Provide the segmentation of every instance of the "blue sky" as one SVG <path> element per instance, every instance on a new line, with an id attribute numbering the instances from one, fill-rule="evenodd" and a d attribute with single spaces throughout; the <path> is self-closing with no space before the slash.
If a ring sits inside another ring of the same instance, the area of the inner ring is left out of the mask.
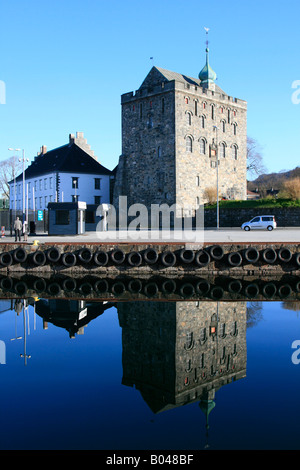
<path id="1" fill-rule="evenodd" d="M 44 144 L 51 150 L 67 143 L 69 134 L 82 131 L 101 163 L 112 170 L 117 163 L 121 150 L 121 116 L 120 95 L 137 89 L 151 68 L 152 64 L 197 78 L 205 62 L 205 27 L 210 27 L 210 62 L 218 77 L 218 85 L 228 94 L 248 101 L 248 135 L 258 140 L 268 172 L 292 169 L 299 165 L 300 104 L 292 104 L 293 82 L 300 79 L 300 6 L 296 0 L 215 1 L 157 0 L 49 0 L 1 0 L 0 7 L 1 29 L 0 80 L 6 84 L 6 104 L 0 104 L 0 161 L 10 157 L 9 147 L 24 149 L 30 161 Z"/>

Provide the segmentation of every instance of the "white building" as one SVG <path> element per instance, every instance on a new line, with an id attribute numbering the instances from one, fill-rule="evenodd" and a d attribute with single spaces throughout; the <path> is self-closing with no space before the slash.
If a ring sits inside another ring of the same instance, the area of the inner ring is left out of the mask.
<path id="1" fill-rule="evenodd" d="M 69 143 L 48 152 L 45 146 L 41 147 L 41 151 L 31 164 L 25 171 L 25 205 L 26 211 L 39 210 L 46 210 L 49 202 L 69 202 L 84 201 L 88 205 L 97 205 L 110 202 L 110 184 L 113 177 L 112 172 L 100 164 L 84 138 L 82 133 L 77 132 L 76 137 L 70 133 L 69 138 Z M 13 181 L 10 182 L 10 208 L 19 212 L 23 210 L 23 172 Z"/>

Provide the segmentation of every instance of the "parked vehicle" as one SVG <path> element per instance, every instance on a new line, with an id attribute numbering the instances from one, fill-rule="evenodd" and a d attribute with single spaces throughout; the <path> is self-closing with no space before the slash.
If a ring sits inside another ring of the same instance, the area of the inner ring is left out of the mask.
<path id="1" fill-rule="evenodd" d="M 257 216 L 252 219 L 248 222 L 243 223 L 241 227 L 242 230 L 243 228 L 246 232 L 247 231 L 254 229 L 266 229 L 270 231 L 276 228 L 277 224 L 275 220 L 275 216 L 271 215 L 263 215 L 261 216 Z"/>

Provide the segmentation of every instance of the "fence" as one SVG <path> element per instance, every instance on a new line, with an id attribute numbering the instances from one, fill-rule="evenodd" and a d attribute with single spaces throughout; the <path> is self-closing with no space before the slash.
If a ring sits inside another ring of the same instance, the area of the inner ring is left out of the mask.
<path id="1" fill-rule="evenodd" d="M 43 233 L 48 231 L 48 210 L 38 211 L 28 210 L 27 215 L 28 215 L 27 219 L 28 223 L 28 229 L 30 229 L 30 222 L 35 222 L 35 232 Z M 0 227 L 5 227 L 5 232 L 13 233 L 13 228 L 14 222 L 17 216 L 22 220 L 23 216 L 22 211 L 16 211 L 12 209 L 7 210 L 0 210 Z"/>

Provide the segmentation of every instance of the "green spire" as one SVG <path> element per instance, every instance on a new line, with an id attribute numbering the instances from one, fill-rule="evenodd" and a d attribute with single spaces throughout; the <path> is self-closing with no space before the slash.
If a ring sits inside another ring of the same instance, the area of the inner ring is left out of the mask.
<path id="1" fill-rule="evenodd" d="M 198 76 L 200 80 L 202 88 L 203 87 L 208 88 L 212 88 L 217 77 L 216 73 L 212 69 L 209 64 L 209 50 L 207 46 L 206 51 L 206 63 L 202 70 L 200 72 Z"/>

